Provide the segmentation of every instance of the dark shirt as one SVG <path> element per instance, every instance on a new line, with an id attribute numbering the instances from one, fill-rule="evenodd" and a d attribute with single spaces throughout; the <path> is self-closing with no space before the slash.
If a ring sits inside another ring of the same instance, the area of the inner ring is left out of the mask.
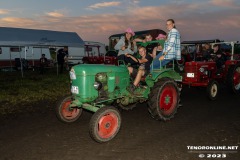
<path id="1" fill-rule="evenodd" d="M 157 47 L 158 43 L 151 43 L 146 46 L 146 50 L 148 54 L 152 54 L 154 48 Z"/>
<path id="2" fill-rule="evenodd" d="M 148 60 L 148 61 L 144 63 L 145 69 L 146 70 L 148 70 L 149 72 L 150 68 L 153 58 L 148 54 L 147 53 L 145 58 Z"/>
<path id="3" fill-rule="evenodd" d="M 64 57 L 67 56 L 68 56 L 68 51 L 64 51 L 64 49 L 59 49 L 57 55 L 58 64 L 59 63 L 64 63 Z"/>
<path id="4" fill-rule="evenodd" d="M 221 68 L 223 64 L 224 66 L 226 59 L 226 58 L 225 54 L 220 50 L 219 50 L 215 53 L 214 54 L 216 55 L 215 60 L 217 68 Z"/>
<path id="5" fill-rule="evenodd" d="M 206 61 L 210 60 L 211 56 L 211 53 L 214 51 L 212 49 L 208 49 L 204 51 L 203 50 L 202 56 L 203 54 L 203 60 L 207 60 Z"/>
<path id="6" fill-rule="evenodd" d="M 40 63 L 41 65 L 45 65 L 47 62 L 47 58 L 43 57 L 45 58 L 41 57 L 43 58 L 40 58 Z"/>

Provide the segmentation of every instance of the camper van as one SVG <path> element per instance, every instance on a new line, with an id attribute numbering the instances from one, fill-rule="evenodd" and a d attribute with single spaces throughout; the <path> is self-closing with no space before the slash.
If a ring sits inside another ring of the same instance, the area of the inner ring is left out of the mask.
<path id="1" fill-rule="evenodd" d="M 30 68 L 28 67 L 32 67 L 39 66 L 39 61 L 41 57 L 42 54 L 45 54 L 45 57 L 49 60 L 51 60 L 52 59 L 50 53 L 49 48 L 45 47 L 44 48 L 38 47 L 32 47 L 34 46 L 27 47 L 23 47 L 15 46 L 17 47 L 12 46 L 10 47 L 6 47 L 0 46 L 0 66 L 1 68 L 12 67 L 20 67 L 19 64 L 19 63 L 21 59 L 23 63 L 24 62 L 25 67 Z"/>

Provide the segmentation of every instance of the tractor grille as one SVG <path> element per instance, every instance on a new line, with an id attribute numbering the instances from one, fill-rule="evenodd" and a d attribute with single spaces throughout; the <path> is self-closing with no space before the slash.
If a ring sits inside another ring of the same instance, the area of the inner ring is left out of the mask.
<path id="1" fill-rule="evenodd" d="M 190 63 L 186 63 L 184 70 L 185 70 L 183 77 L 183 81 L 188 84 L 192 83 L 197 82 L 198 78 L 198 72 L 197 65 L 195 63 L 189 62 Z"/>

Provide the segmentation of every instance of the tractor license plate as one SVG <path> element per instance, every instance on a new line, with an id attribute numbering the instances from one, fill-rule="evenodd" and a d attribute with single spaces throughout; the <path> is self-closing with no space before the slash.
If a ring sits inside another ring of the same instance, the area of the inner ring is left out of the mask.
<path id="1" fill-rule="evenodd" d="M 187 73 L 187 77 L 193 78 L 194 77 L 194 73 Z"/>
<path id="2" fill-rule="evenodd" d="M 79 94 L 78 86 L 71 86 L 71 92 L 75 94 Z"/>

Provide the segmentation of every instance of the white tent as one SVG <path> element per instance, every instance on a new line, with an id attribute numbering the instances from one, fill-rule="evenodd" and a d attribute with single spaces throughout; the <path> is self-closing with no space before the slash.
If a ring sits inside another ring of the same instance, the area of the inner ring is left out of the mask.
<path id="1" fill-rule="evenodd" d="M 0 45 L 7 46 L 58 46 L 79 47 L 84 47 L 84 43 L 82 39 L 74 32 L 62 32 L 58 31 L 40 30 L 29 29 L 15 28 L 0 27 Z"/>
<path id="2" fill-rule="evenodd" d="M 0 47 L 2 46 L 6 46 L 11 47 L 9 46 L 22 47 L 32 46 L 35 47 L 61 47 L 65 46 L 72 47 L 80 47 L 84 48 L 84 41 L 79 37 L 77 33 L 73 32 L 62 32 L 58 31 L 42 30 L 28 29 L 18 28 L 0 27 Z"/>

